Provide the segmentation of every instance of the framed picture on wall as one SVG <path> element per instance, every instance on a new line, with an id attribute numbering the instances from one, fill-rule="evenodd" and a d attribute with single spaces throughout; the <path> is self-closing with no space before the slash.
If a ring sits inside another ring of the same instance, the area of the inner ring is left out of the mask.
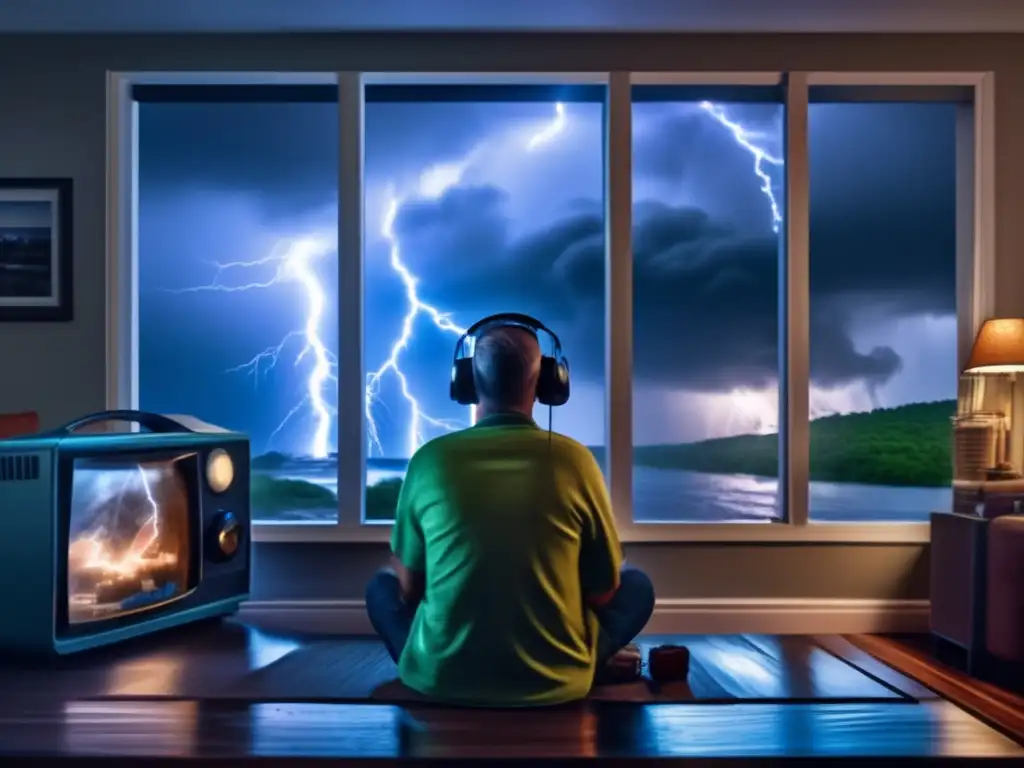
<path id="1" fill-rule="evenodd" d="M 71 179 L 0 179 L 0 321 L 15 322 L 39 322 L 70 321 L 73 314 L 72 298 L 73 288 L 72 272 L 73 184 Z"/>

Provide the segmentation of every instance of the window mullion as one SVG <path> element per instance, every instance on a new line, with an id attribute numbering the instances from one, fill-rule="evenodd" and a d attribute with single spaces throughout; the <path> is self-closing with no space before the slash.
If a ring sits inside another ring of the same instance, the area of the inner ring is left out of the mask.
<path id="1" fill-rule="evenodd" d="M 361 525 L 364 494 L 366 453 L 363 358 L 363 183 L 363 92 L 361 74 L 357 72 L 338 73 L 339 117 L 338 217 L 338 360 L 337 433 L 339 526 L 352 528 Z"/>
<path id="2" fill-rule="evenodd" d="M 138 408 L 138 337 L 137 212 L 137 107 L 131 97 L 131 82 L 127 76 L 119 73 L 107 73 L 107 208 L 106 391 L 106 408 L 110 410 Z"/>
<path id="3" fill-rule="evenodd" d="M 624 529 L 633 523 L 632 507 L 633 454 L 632 437 L 632 362 L 633 318 L 632 271 L 632 106 L 630 73 L 614 72 L 610 74 L 605 114 L 605 160 L 606 334 L 606 454 L 605 471 L 609 474 L 610 491 L 617 522 Z"/>
<path id="4" fill-rule="evenodd" d="M 809 386 L 809 161 L 808 138 L 808 86 L 806 73 L 791 73 L 787 76 L 785 116 L 785 195 L 783 251 L 780 255 L 779 288 L 780 307 L 779 316 L 780 381 L 779 394 L 779 504 L 789 525 L 806 526 L 809 520 Z"/>
<path id="5" fill-rule="evenodd" d="M 995 316 L 994 300 L 995 296 L 991 236 L 992 228 L 987 218 L 992 216 L 991 195 L 992 172 L 990 155 L 985 149 L 992 140 L 994 120 L 991 114 L 991 75 L 983 76 L 975 87 L 972 104 L 958 107 L 956 121 L 957 309 L 958 325 L 957 375 L 965 367 L 977 333 L 984 321 Z"/>

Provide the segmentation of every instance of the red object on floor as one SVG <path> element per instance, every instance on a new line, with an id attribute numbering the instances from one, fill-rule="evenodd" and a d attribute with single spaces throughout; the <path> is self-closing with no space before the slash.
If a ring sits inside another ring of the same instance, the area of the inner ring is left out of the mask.
<path id="1" fill-rule="evenodd" d="M 40 427 L 38 414 L 32 410 L 27 412 L 4 414 L 0 414 L 0 439 L 19 436 L 38 432 Z"/>
<path id="2" fill-rule="evenodd" d="M 657 682 L 668 682 L 683 681 L 688 678 L 690 659 L 690 652 L 686 647 L 674 645 L 663 645 L 650 649 L 648 664 L 651 678 Z"/>

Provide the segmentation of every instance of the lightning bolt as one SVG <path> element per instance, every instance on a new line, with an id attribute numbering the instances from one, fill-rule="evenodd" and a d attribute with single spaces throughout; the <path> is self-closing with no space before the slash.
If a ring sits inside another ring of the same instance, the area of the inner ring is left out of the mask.
<path id="1" fill-rule="evenodd" d="M 319 329 L 325 307 L 325 291 L 312 263 L 336 249 L 336 244 L 326 237 L 301 237 L 280 240 L 268 256 L 254 261 L 214 262 L 215 272 L 209 284 L 170 291 L 174 293 L 216 292 L 232 293 L 269 288 L 290 282 L 300 285 L 306 301 L 305 321 L 302 329 L 289 332 L 278 344 L 259 352 L 248 361 L 227 370 L 247 372 L 257 379 L 275 366 L 287 347 L 296 339 L 302 342 L 294 359 L 296 367 L 310 354 L 314 361 L 307 378 L 304 397 L 291 408 L 269 437 L 271 441 L 307 403 L 311 406 L 316 426 L 306 449 L 312 458 L 323 459 L 329 455 L 331 418 L 337 410 L 326 401 L 324 390 L 327 382 L 337 382 L 337 360 L 323 342 Z M 266 280 L 237 284 L 223 283 L 224 276 L 234 271 L 273 267 L 273 274 Z"/>
<path id="2" fill-rule="evenodd" d="M 394 231 L 394 219 L 406 199 L 397 197 L 391 192 L 380 225 L 380 233 L 390 246 L 390 264 L 405 286 L 407 309 L 400 334 L 393 344 L 389 356 L 379 368 L 368 375 L 365 402 L 368 430 L 369 450 L 383 452 L 372 408 L 378 397 L 381 378 L 390 371 L 398 380 L 403 397 L 409 405 L 411 413 L 407 439 L 407 449 L 409 457 L 425 442 L 424 425 L 452 431 L 460 426 L 428 415 L 410 391 L 408 380 L 399 366 L 399 357 L 412 340 L 414 322 L 420 314 L 425 314 L 439 330 L 458 336 L 465 330 L 453 323 L 448 314 L 422 301 L 417 292 L 417 279 L 402 260 L 401 248 Z M 756 144 L 760 135 L 729 119 L 721 106 L 706 101 L 699 104 L 700 109 L 729 131 L 737 144 L 753 156 L 755 175 L 761 183 L 761 191 L 768 200 L 774 232 L 778 232 L 782 219 L 779 206 L 765 164 L 781 166 L 784 162 Z M 478 147 L 458 162 L 432 166 L 421 174 L 417 198 L 422 199 L 435 199 L 460 182 L 463 175 L 478 154 Z M 554 119 L 548 126 L 532 136 L 526 143 L 526 150 L 531 151 L 553 140 L 565 129 L 566 117 L 564 104 L 556 103 Z"/>
<path id="3" fill-rule="evenodd" d="M 452 321 L 449 314 L 421 300 L 417 290 L 418 280 L 403 261 L 400 242 L 394 230 L 394 222 L 403 204 L 412 199 L 427 200 L 436 199 L 461 182 L 463 176 L 483 150 L 483 145 L 477 145 L 459 161 L 431 166 L 420 175 L 418 188 L 412 195 L 400 197 L 395 194 L 394 189 L 389 190 L 380 223 L 380 234 L 389 246 L 391 267 L 401 280 L 405 288 L 407 307 L 399 335 L 392 344 L 389 355 L 377 369 L 367 375 L 365 402 L 365 410 L 370 454 L 374 449 L 383 454 L 379 432 L 372 408 L 378 400 L 381 380 L 389 372 L 397 378 L 402 395 L 410 409 L 410 421 L 406 439 L 408 455 L 412 455 L 426 439 L 423 428 L 427 425 L 450 431 L 461 426 L 450 421 L 436 418 L 426 413 L 410 389 L 408 379 L 400 367 L 400 358 L 411 342 L 415 323 L 418 317 L 425 315 L 439 330 L 460 337 L 466 330 Z M 525 143 L 525 152 L 534 151 L 557 137 L 566 127 L 566 111 L 563 103 L 555 103 L 555 116 L 549 124 L 529 137 Z M 476 416 L 471 410 L 470 421 Z"/>
<path id="4" fill-rule="evenodd" d="M 427 415 L 410 389 L 408 379 L 399 366 L 400 355 L 408 346 L 412 338 L 415 320 L 423 313 L 442 331 L 459 336 L 466 330 L 452 322 L 447 314 L 420 300 L 417 289 L 417 280 L 402 260 L 400 243 L 394 232 L 394 222 L 403 200 L 395 196 L 394 191 L 390 189 L 380 225 L 380 233 L 389 246 L 391 267 L 401 280 L 405 288 L 407 307 L 399 335 L 392 345 L 387 359 L 374 371 L 367 375 L 365 394 L 365 411 L 370 453 L 374 448 L 383 453 L 379 432 L 372 408 L 377 401 L 382 377 L 391 372 L 398 380 L 402 395 L 409 405 L 411 410 L 407 442 L 410 457 L 424 440 L 422 429 L 423 423 L 450 430 L 456 428 L 455 424 Z M 462 171 L 446 175 L 450 180 L 437 186 L 437 192 L 424 194 L 435 182 L 429 171 L 421 176 L 420 185 L 421 195 L 425 197 L 437 197 L 461 179 Z"/>
<path id="5" fill-rule="evenodd" d="M 128 550 L 127 559 L 138 561 L 160 537 L 160 510 L 145 470 L 142 465 L 138 465 L 138 473 L 150 512 L 149 516 L 140 528 Z"/>
<path id="6" fill-rule="evenodd" d="M 765 169 L 765 164 L 781 167 L 785 161 L 754 143 L 764 136 L 747 129 L 740 124 L 729 119 L 721 106 L 704 100 L 699 107 L 730 132 L 737 144 L 751 154 L 754 160 L 754 173 L 761 183 L 761 191 L 768 200 L 772 221 L 773 231 L 778 234 L 782 221 L 781 210 L 774 192 L 770 175 Z"/>
<path id="7" fill-rule="evenodd" d="M 142 465 L 137 465 L 138 473 L 126 475 L 119 490 L 111 501 L 119 514 L 126 503 L 124 499 L 130 490 L 134 490 L 134 483 L 136 479 L 145 496 L 149 514 L 140 526 L 128 548 L 122 552 L 114 552 L 107 542 L 108 531 L 102 526 L 90 535 L 80 537 L 70 544 L 69 552 L 74 555 L 79 568 L 85 570 L 95 570 L 124 577 L 133 577 L 146 566 L 146 554 L 160 536 L 160 510 L 145 469 Z"/>
<path id="8" fill-rule="evenodd" d="M 304 237 L 281 240 L 268 256 L 253 261 L 214 263 L 215 273 L 210 283 L 171 291 L 176 294 L 209 291 L 238 292 L 271 288 L 290 282 L 299 283 L 306 298 L 305 326 L 289 333 L 278 343 L 228 371 L 244 371 L 257 379 L 275 366 L 286 349 L 296 341 L 302 342 L 293 364 L 297 366 L 308 356 L 313 356 L 314 364 L 306 379 L 305 395 L 293 406 L 270 436 L 271 440 L 308 404 L 316 425 L 305 451 L 315 459 L 328 457 L 331 418 L 337 411 L 325 398 L 324 390 L 327 382 L 337 383 L 337 360 L 322 341 L 319 330 L 325 303 L 325 291 L 312 262 L 337 249 L 333 242 L 323 237 Z M 459 337 L 465 329 L 452 320 L 449 313 L 421 300 L 417 288 L 420 279 L 406 266 L 394 224 L 402 205 L 412 200 L 435 200 L 462 181 L 467 170 L 476 163 L 487 145 L 480 143 L 458 161 L 432 165 L 420 174 L 415 190 L 401 196 L 391 187 L 379 225 L 379 233 L 388 245 L 390 266 L 405 288 L 407 310 L 398 336 L 393 342 L 388 356 L 377 369 L 367 374 L 365 393 L 365 412 L 370 452 L 383 453 L 378 426 L 373 413 L 384 377 L 394 375 L 411 412 L 406 441 L 409 456 L 427 440 L 426 427 L 453 431 L 462 425 L 428 415 L 412 392 L 407 376 L 400 367 L 400 358 L 412 341 L 415 323 L 423 315 L 440 331 Z M 702 101 L 698 107 L 729 132 L 737 145 L 754 157 L 753 171 L 768 202 L 774 231 L 778 232 L 783 218 L 765 165 L 782 166 L 784 161 L 757 144 L 763 136 L 730 119 L 720 105 Z M 533 152 L 560 136 L 567 124 L 565 104 L 555 103 L 553 120 L 525 140 L 523 151 Z M 266 280 L 235 284 L 222 281 L 231 272 L 272 267 L 274 273 Z"/>

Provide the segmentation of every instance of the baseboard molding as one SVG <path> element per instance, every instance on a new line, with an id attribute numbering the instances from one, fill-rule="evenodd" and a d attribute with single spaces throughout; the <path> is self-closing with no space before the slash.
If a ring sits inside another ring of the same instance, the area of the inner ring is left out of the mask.
<path id="1" fill-rule="evenodd" d="M 658 600 L 654 614 L 645 631 L 651 634 L 854 634 L 927 632 L 929 625 L 930 605 L 928 600 L 761 599 L 670 599 Z M 373 633 L 362 600 L 297 600 L 293 601 L 251 601 L 242 606 L 241 615 L 256 625 L 270 629 L 288 629 L 305 633 L 366 635 Z"/>

